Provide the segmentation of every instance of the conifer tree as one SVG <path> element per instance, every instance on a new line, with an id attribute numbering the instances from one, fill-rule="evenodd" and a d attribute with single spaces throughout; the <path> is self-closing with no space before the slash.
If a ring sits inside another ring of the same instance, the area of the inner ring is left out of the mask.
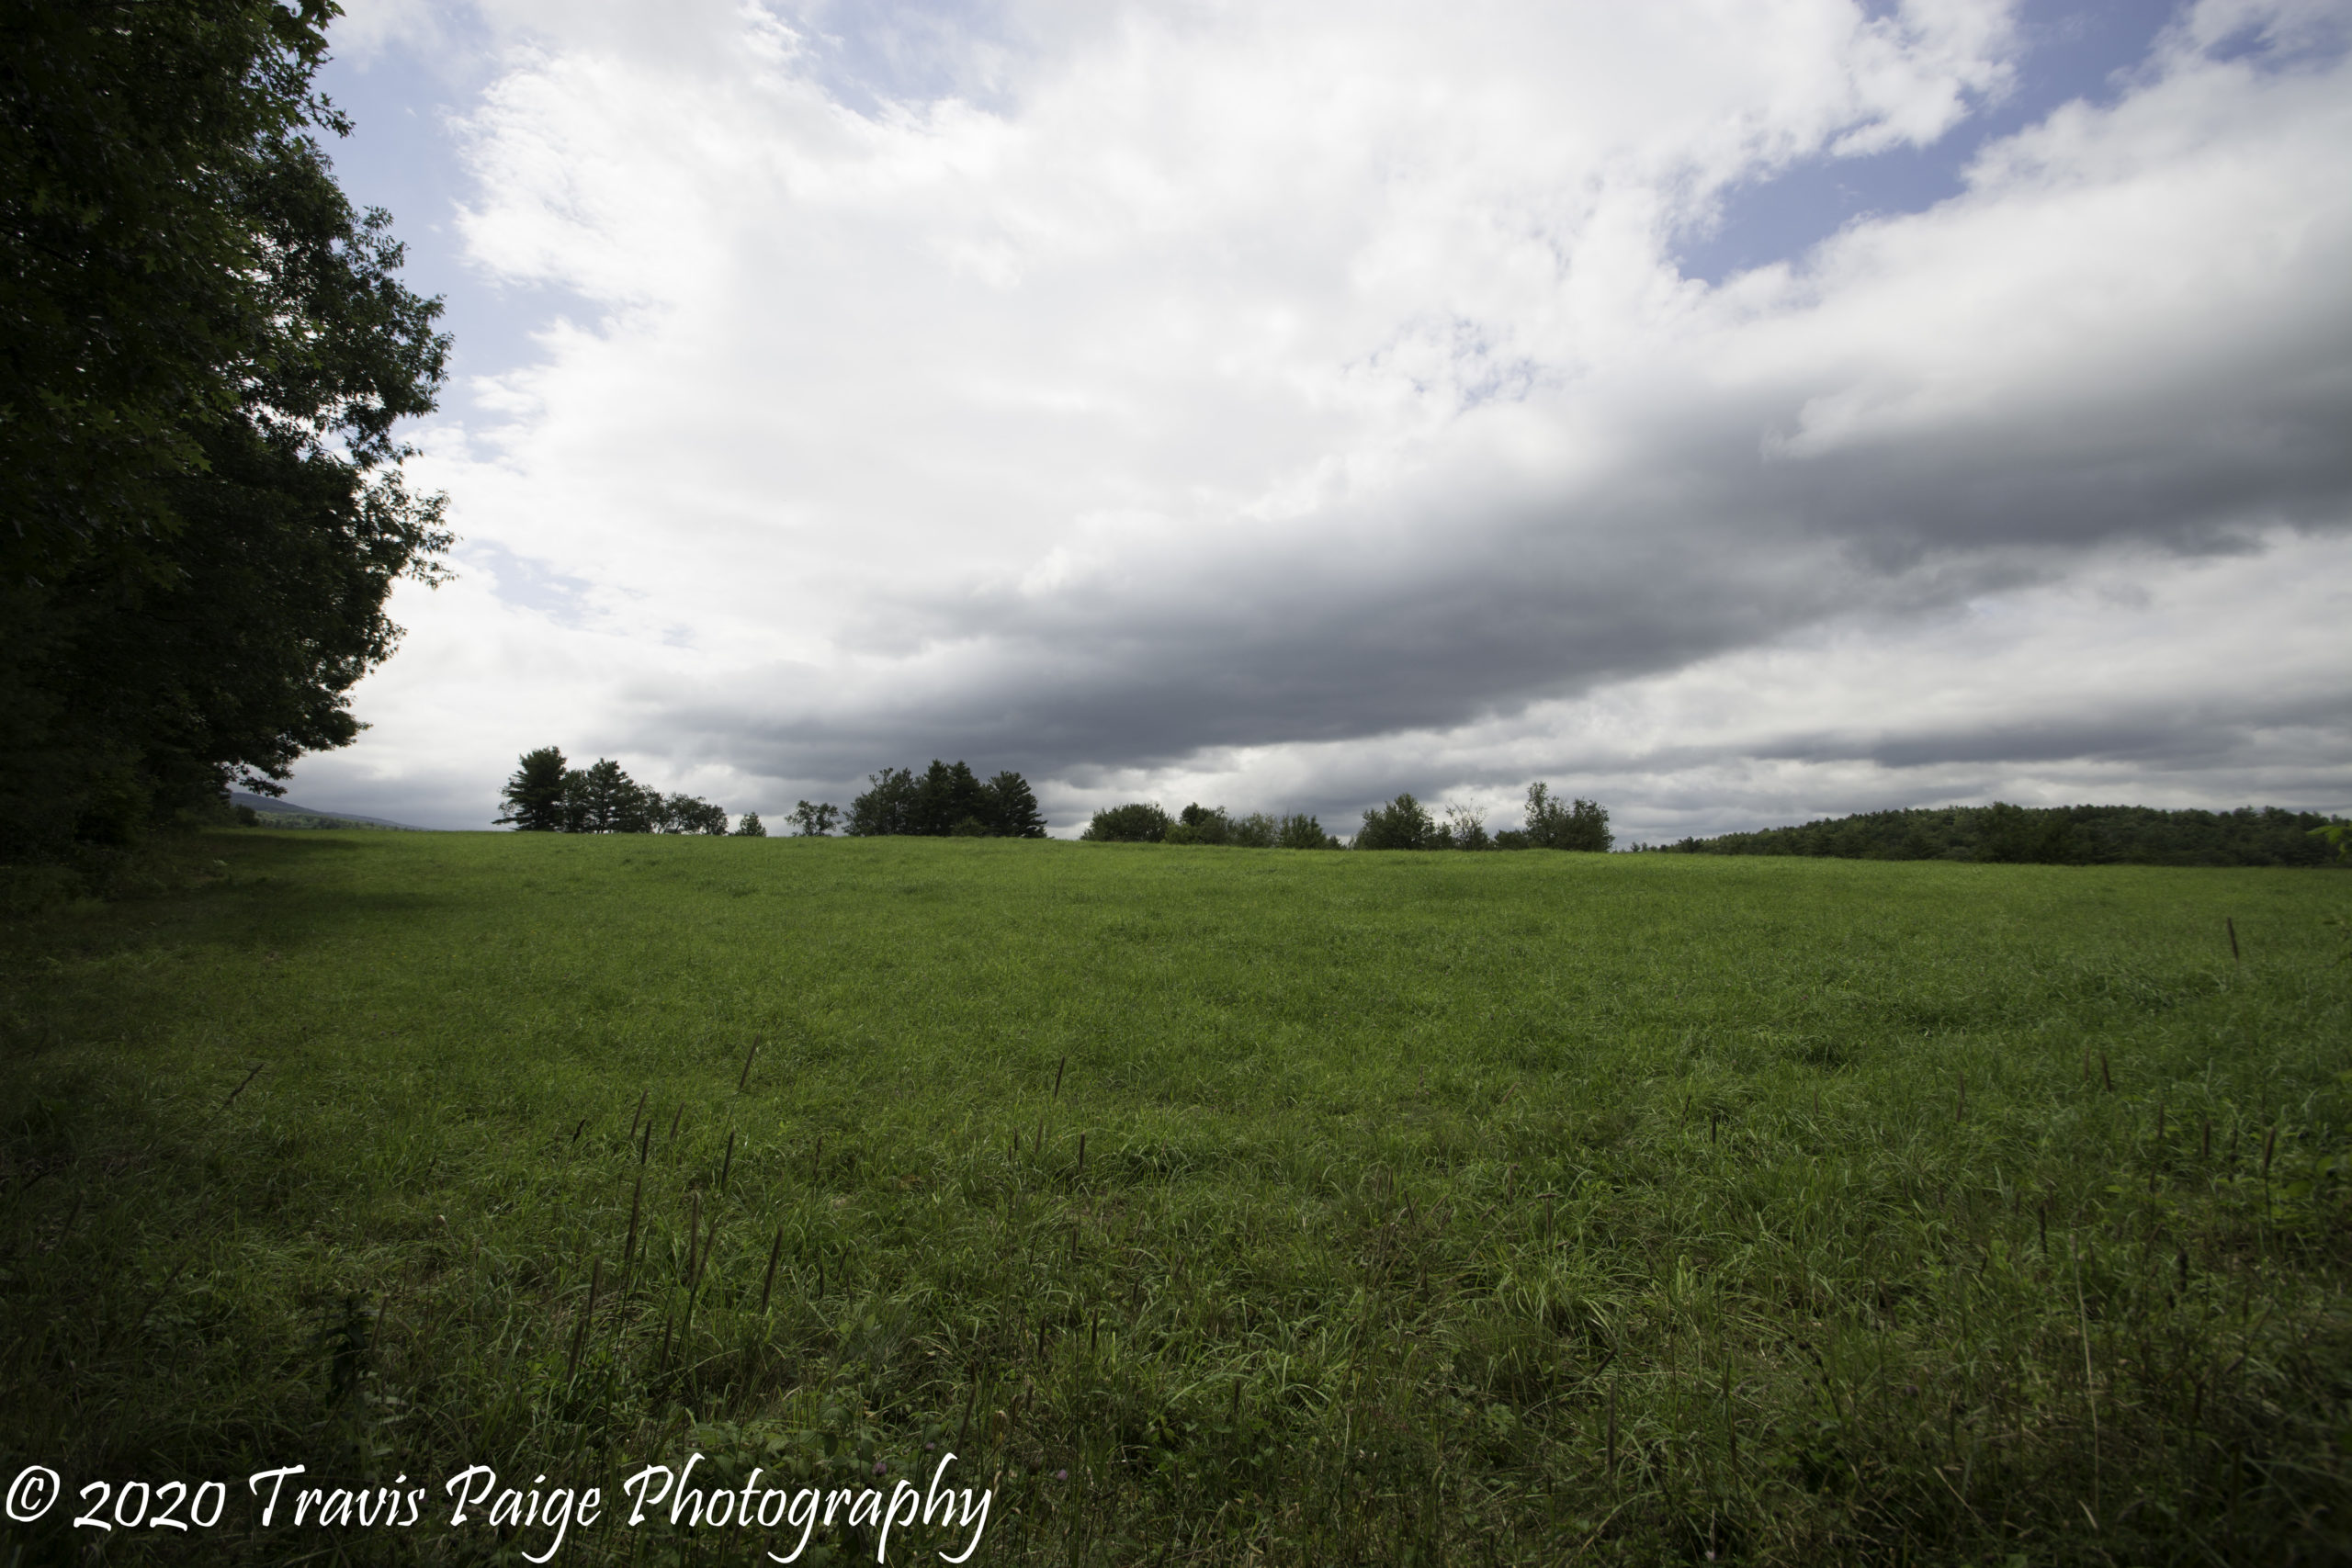
<path id="1" fill-rule="evenodd" d="M 558 831 L 565 829 L 567 762 L 560 748 L 546 747 L 523 755 L 517 771 L 505 785 L 501 797 L 507 812 L 494 820 L 503 825 L 510 824 L 520 831 Z"/>

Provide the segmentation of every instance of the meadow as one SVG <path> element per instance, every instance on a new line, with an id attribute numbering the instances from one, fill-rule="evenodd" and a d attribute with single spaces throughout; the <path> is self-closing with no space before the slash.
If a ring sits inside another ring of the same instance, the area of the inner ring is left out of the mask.
<path id="1" fill-rule="evenodd" d="M 1328 853 L 961 840 L 780 840 L 244 831 L 191 840 L 182 886 L 153 897 L 55 907 L 0 929 L 0 1483 L 38 1462 L 62 1475 L 67 1497 L 34 1523 L 0 1522 L 0 1562 L 512 1562 L 548 1551 L 548 1521 L 449 1524 L 448 1476 L 487 1463 L 504 1490 L 603 1489 L 604 1517 L 570 1525 L 555 1562 L 763 1562 L 793 1551 L 799 1529 L 627 1522 L 628 1474 L 703 1453 L 695 1484 L 880 1490 L 904 1478 L 990 1490 L 974 1563 L 2317 1563 L 2352 1557 L 2352 1137 L 2349 880 L 2321 873 L 1560 854 Z M 250 1474 L 300 1463 L 295 1487 L 425 1493 L 416 1524 L 260 1520 Z M 164 1483 L 226 1483 L 215 1526 L 176 1532 L 145 1520 Z M 871 1520 L 813 1526 L 800 1562 L 869 1561 L 884 1543 Z M 915 1521 L 888 1540 L 890 1562 L 965 1551 L 965 1523 Z"/>

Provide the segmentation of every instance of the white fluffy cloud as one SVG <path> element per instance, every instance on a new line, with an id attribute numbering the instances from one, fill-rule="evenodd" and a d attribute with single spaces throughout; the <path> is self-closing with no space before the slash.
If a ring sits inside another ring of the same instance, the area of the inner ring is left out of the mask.
<path id="1" fill-rule="evenodd" d="M 2075 104 L 1980 153 L 1956 198 L 1851 226 L 1803 256 L 1709 288 L 1679 275 L 1675 245 L 1713 220 L 1727 190 L 1801 162 L 1936 141 L 2012 81 L 2016 36 L 1997 0 L 1917 2 L 1874 17 L 1849 5 L 1064 6 L 914 14 L 888 31 L 845 7 L 481 6 L 499 66 L 466 123 L 468 247 L 487 280 L 555 287 L 594 304 L 473 399 L 475 424 L 430 430 L 419 477 L 452 492 L 467 581 L 401 603 L 410 645 L 360 693 L 371 736 L 302 770 L 300 794 L 452 823 L 482 820 L 515 751 L 551 740 L 762 810 L 933 754 L 1027 771 L 1058 819 L 1122 793 L 1340 811 L 1401 788 L 1493 802 L 1530 776 L 1590 779 L 1629 824 L 1653 830 L 2000 793 L 2344 805 L 2346 606 L 2323 587 L 2352 513 L 2352 89 L 2338 6 L 2210 4 L 2189 9 L 2112 102 Z"/>

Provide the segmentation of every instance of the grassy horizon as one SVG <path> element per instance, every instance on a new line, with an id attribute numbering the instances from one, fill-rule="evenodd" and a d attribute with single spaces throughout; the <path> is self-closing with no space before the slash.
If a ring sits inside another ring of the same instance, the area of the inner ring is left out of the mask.
<path id="1" fill-rule="evenodd" d="M 497 1542 L 476 1526 L 443 1532 L 442 1478 L 474 1461 L 616 1493 L 624 1470 L 702 1450 L 707 1476 L 897 1477 L 951 1448 L 996 1495 L 977 1562 L 2267 1562 L 2343 1557 L 2352 1325 L 2346 1314 L 2347 1000 L 2338 880 L 2293 872 L 1555 854 L 1345 854 L 983 840 L 826 840 L 252 831 L 205 834 L 198 886 L 6 926 L 0 1123 L 0 1459 L 63 1472 L 70 1500 L 35 1528 L 0 1524 L 0 1549 L 58 1562 L 98 1537 L 61 1527 L 85 1479 L 229 1477 L 229 1519 L 204 1542 L 225 1560 L 477 1561 Z M 430 1484 L 424 1527 L 400 1532 L 254 1527 L 243 1476 L 300 1461 L 316 1477 Z M 606 1517 L 555 1562 L 651 1561 L 694 1546 Z M 874 1540 L 820 1529 L 803 1562 L 871 1559 Z M 110 1561 L 187 1552 L 177 1538 L 117 1529 Z M 732 1532 L 704 1561 L 765 1561 Z M 961 1538 L 894 1536 L 893 1562 Z"/>

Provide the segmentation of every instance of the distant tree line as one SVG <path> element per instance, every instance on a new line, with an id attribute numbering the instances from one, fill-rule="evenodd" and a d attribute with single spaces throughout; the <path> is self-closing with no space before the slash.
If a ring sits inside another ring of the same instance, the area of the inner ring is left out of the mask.
<path id="1" fill-rule="evenodd" d="M 908 768 L 887 768 L 869 775 L 869 788 L 854 798 L 845 815 L 831 805 L 800 801 L 792 817 L 797 829 L 806 836 L 824 836 L 837 821 L 850 837 L 898 836 L 1046 838 L 1046 825 L 1031 787 L 1020 773 L 1006 770 L 983 782 L 963 760 L 950 763 L 934 759 L 920 776 Z"/>
<path id="2" fill-rule="evenodd" d="M 1368 808 L 1351 847 L 1363 850 L 1464 851 L 1552 849 L 1606 852 L 1613 844 L 1606 809 L 1588 799 L 1562 802 L 1540 781 L 1529 787 L 1523 826 L 1489 834 L 1479 813 L 1463 807 L 1447 807 L 1442 820 L 1408 792 L 1382 807 Z M 1096 812 L 1081 839 L 1096 841 L 1154 842 L 1253 848 L 1324 849 L 1349 847 L 1323 829 L 1316 818 L 1300 814 L 1277 818 L 1260 812 L 1235 818 L 1224 807 L 1190 805 L 1173 818 L 1158 804 L 1129 803 Z"/>
<path id="3" fill-rule="evenodd" d="M 586 769 L 571 768 L 560 748 L 548 747 L 526 754 L 501 795 L 507 812 L 494 820 L 520 830 L 586 833 L 684 833 L 721 836 L 729 833 L 728 814 L 722 807 L 685 794 L 668 795 L 636 784 L 616 761 L 604 758 Z M 766 834 L 756 812 L 746 812 L 732 830 L 736 836 L 761 837 Z"/>
<path id="4" fill-rule="evenodd" d="M 1884 811 L 1654 847 L 1667 852 L 1743 855 L 1788 855 L 1888 860 L 1944 860 L 2016 863 L 2242 866 L 2314 866 L 2347 864 L 2335 853 L 2330 833 L 2346 825 L 2324 815 L 2268 807 L 2217 812 L 2107 805 L 2034 808 L 1998 802 L 1989 806 Z"/>
<path id="5" fill-rule="evenodd" d="M 1325 832 L 1315 817 L 1305 815 L 1276 817 L 1259 812 L 1234 818 L 1224 807 L 1189 805 L 1174 818 L 1155 803 L 1134 803 L 1097 811 L 1080 837 L 1090 841 L 1189 844 L 1244 848 L 1335 849 L 1343 847 L 1340 840 Z"/>

